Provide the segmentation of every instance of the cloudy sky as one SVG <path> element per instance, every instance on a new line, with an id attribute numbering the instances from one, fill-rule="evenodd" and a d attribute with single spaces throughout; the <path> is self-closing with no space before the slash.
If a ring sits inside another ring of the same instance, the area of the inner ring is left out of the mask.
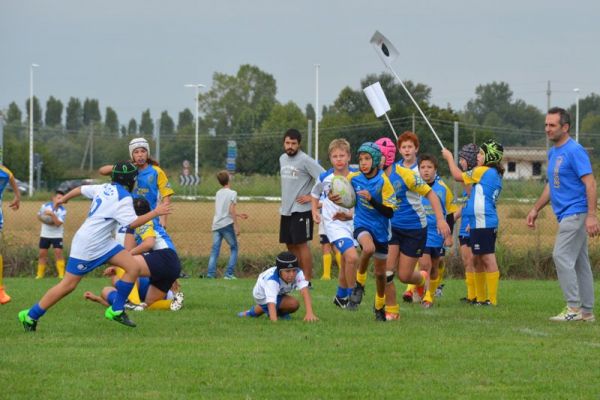
<path id="1" fill-rule="evenodd" d="M 102 114 L 106 105 L 115 108 L 123 125 L 131 116 L 139 120 L 142 111 L 149 107 L 154 119 L 165 109 L 176 119 L 177 113 L 186 107 L 193 108 L 193 90 L 184 88 L 185 83 L 211 83 L 213 72 L 234 74 L 242 63 L 252 64 L 273 75 L 277 81 L 279 102 L 295 101 L 302 108 L 315 101 L 315 63 L 320 64 L 319 87 L 320 104 L 330 105 L 344 86 L 358 87 L 361 78 L 370 73 L 381 73 L 385 68 L 368 42 L 377 29 L 393 42 L 402 55 L 393 66 L 401 77 L 429 85 L 433 90 L 432 102 L 441 106 L 449 105 L 459 110 L 471 99 L 478 84 L 502 81 L 509 83 L 516 97 L 545 110 L 547 80 L 552 81 L 552 105 L 567 106 L 575 102 L 574 88 L 580 88 L 581 97 L 600 90 L 600 2 L 590 0 L 572 2 L 531 0 L 479 1 L 404 1 L 307 0 L 294 2 L 281 0 L 229 1 L 180 0 L 166 1 L 151 0 L 103 1 L 57 0 L 1 0 L 0 5 L 0 110 L 15 100 L 22 110 L 29 93 L 30 63 L 37 63 L 34 88 L 44 107 L 50 94 L 67 103 L 69 97 L 99 98 Z"/>

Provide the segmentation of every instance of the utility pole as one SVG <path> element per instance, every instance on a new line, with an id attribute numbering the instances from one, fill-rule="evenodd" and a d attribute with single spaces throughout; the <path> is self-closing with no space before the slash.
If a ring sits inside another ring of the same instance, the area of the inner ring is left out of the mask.
<path id="1" fill-rule="evenodd" d="M 549 79 L 547 82 L 547 89 L 546 93 L 547 97 L 547 109 L 548 111 L 551 107 L 551 82 Z M 549 140 L 547 135 L 545 135 L 546 151 L 547 153 L 549 149 Z"/>

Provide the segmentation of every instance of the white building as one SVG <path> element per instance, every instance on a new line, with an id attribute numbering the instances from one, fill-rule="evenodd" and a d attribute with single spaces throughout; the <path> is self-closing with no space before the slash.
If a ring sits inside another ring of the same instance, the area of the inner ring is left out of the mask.
<path id="1" fill-rule="evenodd" d="M 508 179 L 512 180 L 519 179 L 527 180 L 534 179 L 544 179 L 545 175 L 547 160 L 547 153 L 545 147 L 505 147 L 502 164 L 505 169 L 504 179 Z"/>

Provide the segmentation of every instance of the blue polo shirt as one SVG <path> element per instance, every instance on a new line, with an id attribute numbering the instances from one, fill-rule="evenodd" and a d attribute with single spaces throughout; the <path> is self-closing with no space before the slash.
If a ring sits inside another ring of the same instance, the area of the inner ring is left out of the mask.
<path id="1" fill-rule="evenodd" d="M 564 144 L 558 147 L 553 147 L 549 150 L 547 176 L 550 192 L 550 199 L 553 210 L 556 215 L 559 222 L 566 216 L 583 213 L 587 213 L 588 207 L 585 186 L 581 179 L 584 176 L 592 173 L 592 168 L 588 154 L 582 146 L 570 137 Z"/>

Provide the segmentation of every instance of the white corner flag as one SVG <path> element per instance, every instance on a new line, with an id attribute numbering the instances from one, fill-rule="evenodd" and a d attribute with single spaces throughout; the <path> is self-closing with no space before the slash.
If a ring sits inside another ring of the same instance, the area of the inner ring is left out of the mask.
<path id="1" fill-rule="evenodd" d="M 386 112 L 391 110 L 391 108 L 383 90 L 379 82 L 377 82 L 363 89 L 363 91 L 367 97 L 368 100 L 375 113 L 376 117 L 380 117 L 384 115 L 397 141 L 398 137 L 390 120 Z"/>
<path id="2" fill-rule="evenodd" d="M 363 91 L 367 97 L 368 100 L 375 113 L 376 117 L 380 117 L 386 113 L 386 112 L 391 110 L 391 108 L 383 90 L 379 82 L 377 82 L 363 89 Z"/>
<path id="3" fill-rule="evenodd" d="M 399 56 L 399 53 L 390 41 L 382 34 L 378 31 L 376 31 L 369 42 L 374 46 L 375 50 L 386 66 L 390 67 L 392 62 Z"/>

